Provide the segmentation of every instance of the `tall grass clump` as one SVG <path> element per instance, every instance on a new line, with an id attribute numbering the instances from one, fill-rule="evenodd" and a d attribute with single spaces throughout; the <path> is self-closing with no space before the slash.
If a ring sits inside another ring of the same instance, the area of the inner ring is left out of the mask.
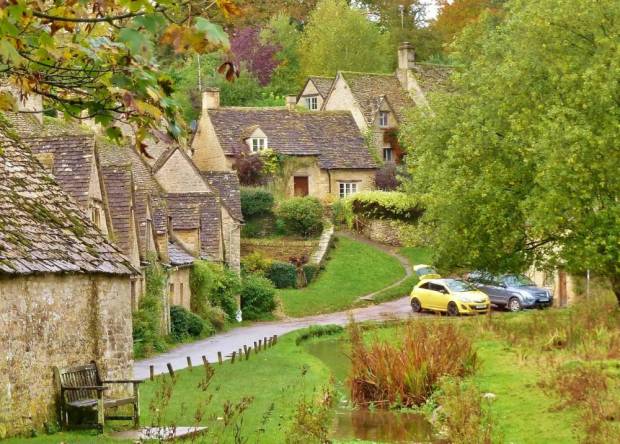
<path id="1" fill-rule="evenodd" d="M 351 346 L 351 369 L 347 382 L 353 402 L 361 406 L 373 405 L 381 408 L 400 407 L 411 407 L 423 404 L 432 393 L 440 378 L 444 376 L 461 377 L 475 371 L 477 359 L 470 340 L 452 323 L 432 323 L 420 321 L 413 321 L 404 325 L 399 332 L 402 342 L 393 344 L 378 340 L 365 344 L 360 326 L 352 322 L 349 327 Z"/>

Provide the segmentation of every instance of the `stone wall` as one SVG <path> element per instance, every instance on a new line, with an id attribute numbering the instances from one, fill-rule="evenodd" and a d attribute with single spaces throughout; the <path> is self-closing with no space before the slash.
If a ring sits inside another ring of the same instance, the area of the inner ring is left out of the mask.
<path id="1" fill-rule="evenodd" d="M 387 245 L 400 246 L 404 243 L 401 234 L 401 229 L 398 221 L 384 219 L 358 219 L 357 230 L 359 232 L 370 239 Z"/>
<path id="2" fill-rule="evenodd" d="M 59 275 L 46 274 L 20 277 L 0 277 L 0 437 L 26 433 L 34 429 L 41 429 L 45 423 L 55 423 L 57 419 L 55 406 L 56 392 L 53 376 L 53 366 L 63 367 L 84 364 L 94 360 L 99 363 L 106 379 L 129 378 L 133 367 L 132 346 L 131 291 L 129 277 L 117 277 L 85 275 Z"/>
<path id="3" fill-rule="evenodd" d="M 233 270 L 238 273 L 240 273 L 240 261 L 241 257 L 240 244 L 240 237 L 241 229 L 240 225 L 236 220 L 232 218 L 230 214 L 226 208 L 222 206 L 222 225 L 224 248 L 225 255 L 224 260 L 227 265 Z"/>
<path id="4" fill-rule="evenodd" d="M 257 251 L 266 257 L 277 260 L 288 262 L 288 259 L 293 256 L 298 257 L 305 254 L 309 259 L 319 242 L 318 240 L 309 240 L 305 241 L 301 240 L 260 239 L 249 239 L 245 238 L 241 240 L 241 253 L 242 257 Z"/>
<path id="5" fill-rule="evenodd" d="M 180 305 L 190 310 L 191 293 L 190 280 L 190 274 L 191 266 L 185 267 L 171 268 L 168 281 L 168 297 L 169 305 Z"/>

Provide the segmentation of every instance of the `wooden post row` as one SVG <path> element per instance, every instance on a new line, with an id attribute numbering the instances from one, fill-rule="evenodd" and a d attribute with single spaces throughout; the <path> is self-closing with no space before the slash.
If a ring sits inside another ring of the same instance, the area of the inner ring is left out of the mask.
<path id="1" fill-rule="evenodd" d="M 171 364 L 169 363 L 167 363 L 168 373 L 169 371 L 170 376 L 174 378 L 175 374 L 174 376 L 174 371 Z"/>

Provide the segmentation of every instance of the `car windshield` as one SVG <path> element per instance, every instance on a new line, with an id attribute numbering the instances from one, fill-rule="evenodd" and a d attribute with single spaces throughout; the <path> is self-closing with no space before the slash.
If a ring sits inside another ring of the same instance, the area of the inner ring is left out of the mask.
<path id="1" fill-rule="evenodd" d="M 433 268 L 429 267 L 421 267 L 416 270 L 416 273 L 421 276 L 422 275 L 432 274 L 436 274 L 436 272 Z"/>
<path id="2" fill-rule="evenodd" d="M 450 291 L 455 292 L 463 292 L 474 291 L 477 289 L 470 284 L 464 281 L 460 280 L 447 280 L 449 281 L 445 281 L 445 285 L 449 288 Z"/>
<path id="3" fill-rule="evenodd" d="M 502 282 L 508 287 L 518 287 L 535 286 L 535 283 L 531 279 L 526 276 L 522 275 L 506 275 L 502 277 Z"/>

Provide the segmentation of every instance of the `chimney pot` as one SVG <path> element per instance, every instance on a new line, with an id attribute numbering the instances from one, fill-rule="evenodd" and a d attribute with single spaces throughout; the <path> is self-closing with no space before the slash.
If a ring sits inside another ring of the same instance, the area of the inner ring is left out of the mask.
<path id="1" fill-rule="evenodd" d="M 404 70 L 413 69 L 415 65 L 415 51 L 413 46 L 408 42 L 402 42 L 398 49 L 398 69 Z"/>
<path id="2" fill-rule="evenodd" d="M 287 95 L 286 98 L 286 105 L 287 109 L 292 110 L 296 107 L 297 103 L 297 96 L 293 95 Z"/>
<path id="3" fill-rule="evenodd" d="M 220 104 L 220 92 L 219 88 L 211 87 L 205 89 L 202 96 L 202 109 L 205 110 L 211 109 L 215 109 L 219 108 Z"/>

